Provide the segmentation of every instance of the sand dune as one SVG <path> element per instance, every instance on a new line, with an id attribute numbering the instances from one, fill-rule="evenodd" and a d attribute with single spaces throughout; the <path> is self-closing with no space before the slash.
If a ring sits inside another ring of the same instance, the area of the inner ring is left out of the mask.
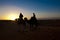
<path id="1" fill-rule="evenodd" d="M 38 26 L 38 29 L 34 31 L 27 31 L 29 30 L 22 32 L 24 31 L 18 32 L 19 27 L 18 27 L 17 23 L 16 23 L 13 21 L 0 21 L 0 40 L 60 40 L 60 27 L 58 26 L 52 27 L 54 26 L 41 26 L 43 25 Z M 23 27 L 23 26 L 22 25 L 22 27 Z M 25 30 L 26 30 L 26 29 L 25 28 Z"/>

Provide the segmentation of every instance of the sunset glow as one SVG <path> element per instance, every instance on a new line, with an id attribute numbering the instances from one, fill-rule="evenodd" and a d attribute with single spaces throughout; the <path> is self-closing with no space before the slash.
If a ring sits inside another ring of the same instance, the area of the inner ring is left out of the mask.
<path id="1" fill-rule="evenodd" d="M 43 19 L 48 18 L 46 19 L 59 18 L 60 20 L 60 10 L 59 12 L 60 8 L 60 1 L 54 0 L 56 1 L 50 0 L 0 0 L 0 20 L 13 20 L 19 17 L 20 11 L 22 13 L 24 17 L 22 18 L 27 17 L 29 20 L 31 17 L 33 12 L 34 13 L 35 13 L 37 19 Z"/>
<path id="2" fill-rule="evenodd" d="M 10 20 L 15 20 L 17 17 L 15 15 L 11 15 L 7 18 Z"/>

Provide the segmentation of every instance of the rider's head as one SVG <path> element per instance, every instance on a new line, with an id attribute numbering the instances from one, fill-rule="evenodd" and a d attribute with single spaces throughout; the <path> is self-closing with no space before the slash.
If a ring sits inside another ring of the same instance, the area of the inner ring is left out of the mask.
<path id="1" fill-rule="evenodd" d="M 34 18 L 35 17 L 35 13 L 33 13 Z"/>

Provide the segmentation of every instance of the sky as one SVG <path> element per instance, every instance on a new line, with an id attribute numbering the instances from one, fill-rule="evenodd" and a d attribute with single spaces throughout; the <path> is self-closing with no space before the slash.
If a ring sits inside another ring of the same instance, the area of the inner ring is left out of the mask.
<path id="1" fill-rule="evenodd" d="M 31 13 L 35 13 L 37 19 L 49 19 L 60 18 L 60 0 L 0 0 L 0 20 L 6 20 L 4 19 L 9 20 L 7 19 L 12 20 L 19 17 L 20 11 L 24 16 L 25 17 L 29 18 L 27 19 L 32 18 L 30 17 L 34 15 Z"/>

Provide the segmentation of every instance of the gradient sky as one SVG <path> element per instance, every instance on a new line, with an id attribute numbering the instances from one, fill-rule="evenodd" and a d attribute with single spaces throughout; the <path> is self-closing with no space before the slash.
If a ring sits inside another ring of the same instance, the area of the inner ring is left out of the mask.
<path id="1" fill-rule="evenodd" d="M 47 18 L 47 19 L 50 19 L 50 18 L 60 18 L 60 1 L 59 0 L 0 0 L 0 19 L 9 19 L 10 17 L 11 19 L 15 17 L 15 18 L 18 18 L 20 12 L 22 12 L 24 16 L 24 17 L 30 18 L 32 15 L 33 11 L 36 15 L 36 17 L 41 19 Z M 12 17 L 12 18 L 11 17 Z"/>

